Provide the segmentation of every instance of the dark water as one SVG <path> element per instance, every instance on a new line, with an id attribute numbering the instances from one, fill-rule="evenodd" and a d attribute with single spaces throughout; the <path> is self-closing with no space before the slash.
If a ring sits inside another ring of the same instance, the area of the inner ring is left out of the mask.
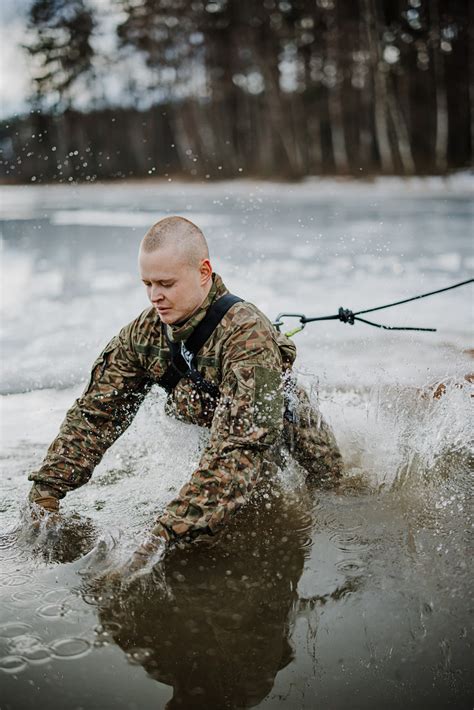
<path id="1" fill-rule="evenodd" d="M 36 708 L 41 697 L 52 707 L 95 708 L 243 708 L 247 707 L 294 708 L 398 707 L 469 708 L 472 701 L 472 656 L 470 632 L 471 582 L 468 568 L 469 540 L 462 520 L 466 498 L 463 479 L 444 490 L 450 497 L 440 501 L 438 491 L 405 490 L 381 494 L 347 491 L 343 494 L 302 491 L 290 493 L 273 485 L 271 493 L 260 493 L 216 546 L 172 553 L 164 566 L 126 586 L 96 580 L 89 555 L 75 562 L 59 563 L 78 549 L 67 534 L 41 545 L 48 562 L 43 569 L 31 573 L 18 561 L 18 541 L 2 551 L 17 558 L 15 571 L 1 576 L 2 605 L 0 629 L 2 708 Z"/>
<path id="2" fill-rule="evenodd" d="M 472 708 L 474 697 L 472 677 L 472 401 L 464 376 L 470 369 L 471 295 L 456 290 L 434 304 L 401 309 L 389 322 L 440 327 L 437 334 L 390 334 L 330 325 L 298 335 L 299 374 L 333 426 L 346 462 L 345 484 L 337 491 L 308 490 L 296 465 L 290 465 L 265 483 L 215 546 L 174 551 L 150 573 L 124 586 L 102 576 L 128 556 L 158 511 L 189 476 L 207 439 L 203 431 L 165 418 L 162 395 L 152 390 L 130 429 L 107 454 L 88 485 L 66 498 L 62 526 L 32 536 L 23 517 L 28 472 L 37 467 L 101 344 L 147 304 L 136 282 L 135 249 L 142 231 L 157 213 L 195 211 L 209 238 L 220 271 L 233 290 L 260 304 L 271 316 L 282 309 L 330 313 L 336 305 L 367 306 L 468 278 L 474 262 L 471 243 L 472 207 L 467 191 L 432 183 L 360 188 L 322 183 L 316 188 L 249 184 L 194 187 L 97 186 L 85 189 L 15 189 L 3 191 L 3 333 L 2 463 L 0 527 L 0 710 L 26 710 L 43 705 L 54 708 L 285 708 Z M 447 384 L 446 395 L 435 401 L 429 386 L 442 380 Z"/>

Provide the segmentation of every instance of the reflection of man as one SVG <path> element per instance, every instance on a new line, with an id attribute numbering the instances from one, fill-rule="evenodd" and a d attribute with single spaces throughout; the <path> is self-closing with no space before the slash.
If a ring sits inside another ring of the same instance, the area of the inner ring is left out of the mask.
<path id="1" fill-rule="evenodd" d="M 129 425 L 151 385 L 158 382 L 168 390 L 168 411 L 190 422 L 211 428 L 210 439 L 197 469 L 175 499 L 171 501 L 157 520 L 151 537 L 137 553 L 145 556 L 161 545 L 176 541 L 216 535 L 247 499 L 262 470 L 266 453 L 279 439 L 282 431 L 295 456 L 315 480 L 335 480 L 341 475 L 341 458 L 331 432 L 318 413 L 312 409 L 304 392 L 295 389 L 290 395 L 293 400 L 292 415 L 284 414 L 282 378 L 290 369 L 296 354 L 294 344 L 276 331 L 266 317 L 253 305 L 230 295 L 219 276 L 212 271 L 206 240 L 199 228 L 184 218 L 168 217 L 155 224 L 145 236 L 140 246 L 139 261 L 141 276 L 152 305 L 123 329 L 110 341 L 94 364 L 86 389 L 68 412 L 58 435 L 50 446 L 40 469 L 28 477 L 34 482 L 29 499 L 44 511 L 55 512 L 65 494 L 87 482 L 105 452 Z"/>
<path id="2" fill-rule="evenodd" d="M 168 555 L 162 569 L 163 576 L 159 579 L 151 575 L 120 590 L 99 587 L 95 590 L 101 627 L 134 661 L 140 663 L 152 678 L 173 687 L 173 696 L 166 708 L 200 709 L 204 710 L 253 707 L 263 700 L 271 690 L 277 673 L 291 662 L 293 653 L 288 639 L 292 620 L 291 610 L 296 605 L 298 581 L 303 571 L 309 520 L 296 505 L 290 505 L 283 497 L 264 499 L 270 508 L 251 503 L 239 523 L 232 521 L 228 527 L 229 534 L 220 540 L 219 547 L 176 550 Z"/>

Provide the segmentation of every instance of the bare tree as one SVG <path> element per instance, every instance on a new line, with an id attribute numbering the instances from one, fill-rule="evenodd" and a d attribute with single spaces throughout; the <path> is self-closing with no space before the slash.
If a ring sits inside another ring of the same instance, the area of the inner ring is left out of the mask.
<path id="1" fill-rule="evenodd" d="M 436 167 L 439 172 L 445 172 L 447 165 L 448 137 L 449 133 L 447 100 L 444 59 L 441 49 L 441 24 L 438 0 L 431 0 L 430 7 L 430 11 L 432 23 L 432 48 L 434 71 L 434 77 L 436 92 L 436 132 L 435 145 Z"/>
<path id="2" fill-rule="evenodd" d="M 241 174 L 298 178 L 307 174 L 329 173 L 342 174 L 442 172 L 471 165 L 474 140 L 474 5 L 463 0 L 354 0 L 205 0 L 108 0 L 117 14 L 116 55 L 125 71 L 122 91 L 115 104 L 105 97 L 112 62 L 99 41 L 105 5 L 93 0 L 32 0 L 26 46 L 30 57 L 33 80 L 32 107 L 42 111 L 0 126 L 0 139 L 6 147 L 1 168 L 3 177 L 35 175 L 50 179 L 81 178 L 84 162 L 84 177 L 180 173 L 197 177 L 229 177 Z M 89 151 L 88 159 L 80 161 L 77 146 Z M 100 94 L 102 110 L 91 113 Z M 31 150 L 32 133 L 42 144 Z M 53 162 L 47 141 L 56 147 Z"/>

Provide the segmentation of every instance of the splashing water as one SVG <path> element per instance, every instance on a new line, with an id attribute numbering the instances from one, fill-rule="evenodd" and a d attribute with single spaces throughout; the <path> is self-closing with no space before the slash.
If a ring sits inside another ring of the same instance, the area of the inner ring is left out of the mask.
<path id="1" fill-rule="evenodd" d="M 215 544 L 175 551 L 122 585 L 115 578 L 159 512 L 186 481 L 199 459 L 209 433 L 165 417 L 163 393 L 153 388 L 128 431 L 109 450 L 88 484 L 64 499 L 60 523 L 33 531 L 24 514 L 29 472 L 37 467 L 98 350 L 119 328 L 148 305 L 135 281 L 135 249 L 144 226 L 161 212 L 191 213 L 206 231 L 218 270 L 231 290 L 255 302 L 270 316 L 287 309 L 313 315 L 335 312 L 339 306 L 363 308 L 467 278 L 473 264 L 468 241 L 473 211 L 467 192 L 450 183 L 377 184 L 366 188 L 327 182 L 290 186 L 247 183 L 178 187 L 120 185 L 89 188 L 4 188 L 3 254 L 6 270 L 4 307 L 3 436 L 0 523 L 0 679 L 5 707 L 34 708 L 41 697 L 57 707 L 74 702 L 89 708 L 168 707 L 314 708 L 315 701 L 324 708 L 471 707 L 473 692 L 469 660 L 471 587 L 469 561 L 471 540 L 472 398 L 466 375 L 473 371 L 468 335 L 469 295 L 460 289 L 438 300 L 394 310 L 391 323 L 439 327 L 438 334 L 389 334 L 336 324 L 309 326 L 297 337 L 299 378 L 333 428 L 345 461 L 345 480 L 339 491 L 308 490 L 301 469 L 292 461 L 266 482 Z"/>

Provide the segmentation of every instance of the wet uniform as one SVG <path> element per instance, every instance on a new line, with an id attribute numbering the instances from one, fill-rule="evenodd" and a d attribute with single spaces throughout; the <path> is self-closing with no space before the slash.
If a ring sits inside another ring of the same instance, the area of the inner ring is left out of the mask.
<path id="1" fill-rule="evenodd" d="M 293 342 L 277 332 L 270 322 L 252 303 L 238 302 L 228 310 L 197 356 L 197 368 L 206 379 L 219 387 L 218 399 L 196 387 L 189 378 L 182 378 L 167 399 L 167 412 L 183 420 L 210 428 L 210 438 L 196 470 L 157 520 L 153 533 L 168 539 L 192 539 L 201 535 L 215 535 L 246 501 L 263 469 L 265 458 L 275 443 L 283 438 L 298 461 L 314 479 L 333 480 L 340 477 L 342 466 L 341 458 L 332 433 L 319 414 L 310 405 L 307 395 L 300 388 L 293 391 L 293 416 L 284 416 L 283 375 L 290 370 L 297 353 Z M 228 292 L 219 276 L 214 274 L 211 290 L 198 311 L 182 325 L 164 325 L 152 306 L 121 330 L 108 344 L 93 365 L 89 381 L 84 391 L 67 413 L 58 435 L 50 446 L 40 469 L 28 477 L 34 482 L 29 500 L 52 510 L 57 509 L 59 498 L 87 482 L 106 451 L 129 425 L 150 388 L 168 368 L 170 357 L 169 341 L 185 341 L 204 317 L 211 303 Z"/>

